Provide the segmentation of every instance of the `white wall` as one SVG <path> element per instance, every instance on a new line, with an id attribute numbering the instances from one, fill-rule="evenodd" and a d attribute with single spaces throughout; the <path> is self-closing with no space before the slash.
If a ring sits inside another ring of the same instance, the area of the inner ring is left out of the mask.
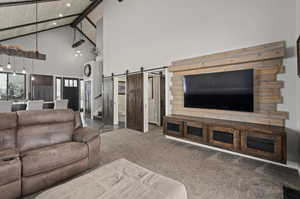
<path id="1" fill-rule="evenodd" d="M 294 51 L 296 38 L 296 0 L 283 1 L 279 0 L 250 0 L 246 1 L 236 0 L 228 0 L 224 1 L 216 0 L 191 0 L 187 1 L 177 0 L 126 0 L 121 3 L 117 1 L 104 0 L 103 24 L 104 36 L 104 72 L 106 76 L 112 73 L 123 73 L 128 69 L 132 71 L 139 70 L 141 66 L 148 68 L 157 66 L 168 65 L 175 60 L 220 52 L 277 41 L 285 40 L 289 49 L 289 57 L 285 60 L 286 74 L 280 75 L 280 79 L 285 81 L 285 86 L 283 90 L 284 104 L 279 106 L 280 111 L 290 111 L 290 119 L 285 123 L 289 130 L 288 137 L 288 158 L 291 164 L 297 162 L 299 157 L 297 153 L 297 139 L 300 127 L 299 121 L 300 116 L 299 105 L 300 94 L 295 87 L 299 82 L 296 72 L 296 59 Z M 297 29 L 300 29 L 299 20 Z"/>
<path id="2" fill-rule="evenodd" d="M 82 76 L 83 64 L 94 59 L 94 55 L 92 54 L 92 50 L 93 46 L 87 40 L 84 45 L 78 48 L 83 52 L 83 57 L 75 57 L 74 55 L 75 51 L 72 47 L 73 41 L 73 29 L 70 27 L 64 27 L 56 29 L 40 33 L 39 34 L 39 49 L 40 53 L 47 54 L 47 61 L 35 61 L 33 73 L 44 74 L 50 74 L 72 76 Z M 25 50 L 35 50 L 35 36 L 33 35 L 15 39 L 3 42 L 2 45 L 16 45 Z M 22 59 L 17 57 L 17 71 L 21 72 L 22 68 Z M 25 61 L 26 68 L 28 72 L 32 73 L 31 68 L 31 60 L 29 59 Z M 77 37 L 79 34 L 77 32 Z"/>

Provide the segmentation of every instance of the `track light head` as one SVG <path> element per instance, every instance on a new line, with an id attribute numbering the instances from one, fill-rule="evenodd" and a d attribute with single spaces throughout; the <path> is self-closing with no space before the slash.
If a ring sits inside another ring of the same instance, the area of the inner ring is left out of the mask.
<path id="1" fill-rule="evenodd" d="M 79 41 L 74 43 L 72 46 L 72 48 L 76 48 L 82 45 L 82 44 L 86 41 L 82 39 L 80 40 Z"/>

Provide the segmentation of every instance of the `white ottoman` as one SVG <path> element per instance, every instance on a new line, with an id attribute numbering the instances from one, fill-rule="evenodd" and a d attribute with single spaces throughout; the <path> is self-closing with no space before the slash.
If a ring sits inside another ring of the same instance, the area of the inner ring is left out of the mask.
<path id="1" fill-rule="evenodd" d="M 35 197 L 37 199 L 92 199 L 187 199 L 186 189 L 184 185 L 176 181 L 153 172 L 130 162 L 124 159 L 120 159 L 93 171 L 83 176 L 77 178 L 71 181 L 56 187 L 50 189 L 42 193 Z"/>

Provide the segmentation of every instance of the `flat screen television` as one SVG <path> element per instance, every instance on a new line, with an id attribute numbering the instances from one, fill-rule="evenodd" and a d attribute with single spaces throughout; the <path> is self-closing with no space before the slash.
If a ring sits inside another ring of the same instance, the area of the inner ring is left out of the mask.
<path id="1" fill-rule="evenodd" d="M 214 109 L 235 111 L 250 112 L 254 112 L 253 75 L 253 68 L 248 70 L 244 70 L 225 72 L 211 73 L 207 74 L 191 75 L 184 76 L 184 107 L 193 108 Z"/>

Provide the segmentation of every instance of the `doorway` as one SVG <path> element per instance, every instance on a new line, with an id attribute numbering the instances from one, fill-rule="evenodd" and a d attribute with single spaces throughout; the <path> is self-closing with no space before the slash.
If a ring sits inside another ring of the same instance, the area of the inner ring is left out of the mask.
<path id="1" fill-rule="evenodd" d="M 117 81 L 117 88 L 118 86 L 117 95 L 117 99 L 118 115 L 118 126 L 122 128 L 126 126 L 125 123 L 126 125 L 126 78 L 124 75 L 123 77 L 119 77 L 114 80 Z"/>
<path id="2" fill-rule="evenodd" d="M 152 125 L 161 126 L 163 122 L 163 118 L 165 115 L 165 77 L 163 71 L 158 71 L 156 72 L 149 72 L 148 77 L 148 101 L 149 107 L 148 105 L 149 113 L 149 123 Z"/>
<path id="3" fill-rule="evenodd" d="M 69 109 L 73 109 L 74 111 L 78 111 L 79 109 L 79 79 L 71 78 L 63 78 L 63 99 L 68 99 L 68 107 Z"/>

